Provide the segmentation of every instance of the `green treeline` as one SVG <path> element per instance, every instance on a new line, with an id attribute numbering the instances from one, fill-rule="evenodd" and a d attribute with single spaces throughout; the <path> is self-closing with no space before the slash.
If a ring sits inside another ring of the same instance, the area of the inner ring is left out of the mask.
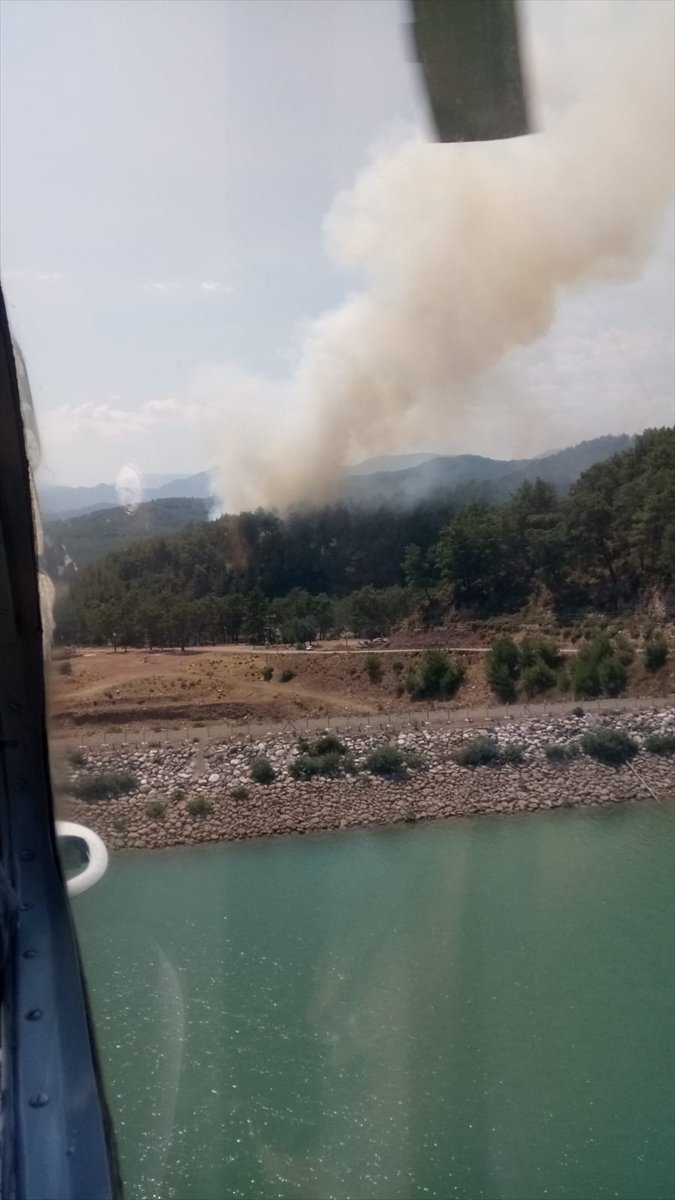
<path id="1" fill-rule="evenodd" d="M 675 584 L 675 429 L 646 430 L 629 450 L 588 469 L 564 498 L 544 481 L 525 482 L 509 502 L 498 505 L 476 503 L 463 507 L 457 499 L 428 501 L 404 512 L 386 508 L 362 512 L 341 504 L 279 516 L 263 509 L 193 525 L 175 534 L 144 539 L 82 571 L 57 606 L 57 636 L 62 642 L 85 644 L 115 639 L 120 645 L 180 645 L 228 640 L 303 642 L 349 630 L 362 637 L 381 636 L 412 613 L 430 625 L 438 622 L 451 608 L 480 617 L 518 611 L 535 592 L 545 589 L 559 611 L 594 608 L 613 611 L 634 605 L 645 591 L 656 586 L 666 590 Z"/>

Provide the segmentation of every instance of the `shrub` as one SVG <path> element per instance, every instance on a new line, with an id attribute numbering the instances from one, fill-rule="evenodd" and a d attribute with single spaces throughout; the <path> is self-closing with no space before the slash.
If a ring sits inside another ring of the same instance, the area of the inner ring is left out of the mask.
<path id="1" fill-rule="evenodd" d="M 618 696 L 625 688 L 628 676 L 627 669 L 618 656 L 612 655 L 601 661 L 598 669 L 600 685 L 604 695 L 611 697 Z"/>
<path id="2" fill-rule="evenodd" d="M 330 753 L 335 753 L 342 755 L 346 753 L 346 747 L 335 735 L 327 734 L 318 738 L 313 744 L 309 745 L 305 744 L 307 752 L 312 754 L 321 756 Z"/>
<path id="3" fill-rule="evenodd" d="M 403 661 L 396 659 L 392 664 L 392 669 L 395 675 L 399 676 L 403 672 L 404 666 Z"/>
<path id="4" fill-rule="evenodd" d="M 307 780 L 317 775 L 328 776 L 333 776 L 342 772 L 346 762 L 350 762 L 343 755 L 334 751 L 322 755 L 306 754 L 297 756 L 289 765 L 289 772 L 293 778 Z"/>
<path id="5" fill-rule="evenodd" d="M 292 669 L 287 667 L 282 670 L 280 676 L 280 680 L 282 683 L 286 683 L 292 680 L 295 676 L 296 672 Z"/>
<path id="6" fill-rule="evenodd" d="M 369 653 L 365 655 L 364 666 L 366 673 L 371 683 L 375 684 L 381 682 L 382 676 L 382 664 L 380 656 L 374 653 Z"/>
<path id="7" fill-rule="evenodd" d="M 635 653 L 633 646 L 628 637 L 622 633 L 618 633 L 614 639 L 617 657 L 623 666 L 627 667 L 634 661 Z"/>
<path id="8" fill-rule="evenodd" d="M 545 754 L 548 760 L 552 762 L 560 762 L 569 760 L 579 756 L 580 750 L 578 743 L 573 741 L 566 743 L 554 743 L 548 744 L 545 748 Z"/>
<path id="9" fill-rule="evenodd" d="M 403 756 L 406 766 L 411 769 L 423 769 L 426 764 L 422 755 L 417 750 L 403 750 Z"/>
<path id="10" fill-rule="evenodd" d="M 527 636 L 520 644 L 519 649 L 520 663 L 521 667 L 531 667 L 540 662 L 552 669 L 558 668 L 561 661 L 561 656 L 556 644 L 552 639 L 541 636 Z"/>
<path id="11" fill-rule="evenodd" d="M 112 826 L 115 832 L 122 833 L 126 832 L 128 825 L 128 823 L 126 819 L 122 817 L 115 817 L 112 822 Z"/>
<path id="12" fill-rule="evenodd" d="M 570 690 L 570 679 L 565 664 L 558 670 L 557 677 L 557 685 L 559 690 L 566 693 Z"/>
<path id="13" fill-rule="evenodd" d="M 608 635 L 603 632 L 592 637 L 580 650 L 570 669 L 576 697 L 592 698 L 601 694 L 616 695 L 625 687 L 627 672 L 616 653 Z"/>
<path id="14" fill-rule="evenodd" d="M 436 698 L 449 699 L 456 693 L 465 675 L 465 667 L 453 657 L 441 650 L 429 650 L 424 653 L 417 669 L 411 668 L 406 678 L 406 687 L 413 699 Z"/>
<path id="15" fill-rule="evenodd" d="M 69 660 L 65 660 L 60 664 L 58 669 L 60 674 L 64 676 L 72 676 L 72 665 Z"/>
<path id="16" fill-rule="evenodd" d="M 82 749 L 73 749 L 68 754 L 68 759 L 71 765 L 75 768 L 85 766 L 86 757 Z"/>
<path id="17" fill-rule="evenodd" d="M 242 785 L 237 785 L 232 788 L 230 794 L 232 799 L 238 802 L 242 802 L 248 799 L 249 795 L 248 789 Z"/>
<path id="18" fill-rule="evenodd" d="M 153 819 L 161 819 L 165 813 L 165 804 L 158 801 L 150 801 L 145 807 L 145 811 L 148 816 Z"/>
<path id="19" fill-rule="evenodd" d="M 667 660 L 669 649 L 667 640 L 663 634 L 658 634 L 645 642 L 644 651 L 644 657 L 645 667 L 650 671 L 655 671 L 664 666 Z"/>
<path id="20" fill-rule="evenodd" d="M 500 637 L 493 645 L 488 653 L 486 660 L 486 676 L 491 689 L 499 699 L 505 702 L 512 700 L 515 696 L 515 689 L 520 667 L 519 649 L 510 637 Z"/>
<path id="21" fill-rule="evenodd" d="M 272 667 L 266 664 L 262 671 L 262 677 L 264 681 L 270 681 L 273 677 L 274 671 Z"/>
<path id="22" fill-rule="evenodd" d="M 256 782 L 262 784 L 269 784 L 275 779 L 275 772 L 273 767 L 269 760 L 264 756 L 258 756 L 253 761 L 251 768 L 251 778 Z"/>
<path id="23" fill-rule="evenodd" d="M 584 717 L 585 711 L 582 706 L 576 706 L 572 711 L 572 715 L 578 718 Z"/>
<path id="24" fill-rule="evenodd" d="M 664 734 L 652 734 L 647 737 L 644 742 L 644 747 L 648 752 L 660 755 L 670 755 L 675 754 L 675 734 L 669 733 Z"/>
<path id="25" fill-rule="evenodd" d="M 204 797 L 199 796 L 188 800 L 187 805 L 187 812 L 192 816 L 205 816 L 211 812 L 213 808 L 212 802 Z"/>
<path id="26" fill-rule="evenodd" d="M 366 767 L 370 772 L 378 775 L 389 776 L 400 775 L 404 769 L 405 763 L 403 755 L 397 747 L 392 745 L 383 745 L 370 752 L 366 759 Z"/>
<path id="27" fill-rule="evenodd" d="M 501 754 L 497 739 L 485 736 L 480 736 L 462 744 L 454 754 L 455 761 L 461 766 L 474 767 L 481 765 L 493 765 L 501 761 Z"/>
<path id="28" fill-rule="evenodd" d="M 173 790 L 170 796 L 171 801 L 176 803 L 181 801 L 185 799 L 186 795 L 185 791 L 181 787 Z"/>
<path id="29" fill-rule="evenodd" d="M 582 741 L 582 748 L 586 754 L 610 765 L 619 765 L 626 762 L 638 752 L 638 743 L 624 731 L 600 726 L 593 729 L 584 734 Z"/>
<path id="30" fill-rule="evenodd" d="M 71 789 L 75 796 L 89 802 L 115 798 L 133 792 L 138 786 L 138 779 L 134 774 L 125 770 L 115 772 L 103 773 L 86 777 L 73 783 Z"/>
<path id="31" fill-rule="evenodd" d="M 500 749 L 500 758 L 503 763 L 508 764 L 518 764 L 524 762 L 524 749 L 520 744 L 514 743 L 509 743 Z"/>
<path id="32" fill-rule="evenodd" d="M 297 780 L 307 780 L 321 773 L 321 760 L 319 757 L 305 753 L 297 756 L 289 763 L 288 770 L 290 775 Z"/>
<path id="33" fill-rule="evenodd" d="M 299 754 L 289 765 L 289 772 L 295 779 L 309 779 L 316 775 L 325 775 L 332 776 L 354 769 L 353 760 L 346 753 L 346 746 L 334 735 L 324 734 L 311 744 L 302 738 L 298 744 Z"/>
<path id="34" fill-rule="evenodd" d="M 524 688 L 528 696 L 551 689 L 556 686 L 557 678 L 555 671 L 541 659 L 537 659 L 526 667 L 521 676 Z"/>

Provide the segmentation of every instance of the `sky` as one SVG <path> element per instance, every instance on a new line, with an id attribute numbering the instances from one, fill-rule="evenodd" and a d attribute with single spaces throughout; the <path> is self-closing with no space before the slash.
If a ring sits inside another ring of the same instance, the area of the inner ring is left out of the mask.
<path id="1" fill-rule="evenodd" d="M 208 467 L 243 425 L 264 425 L 290 404 L 289 383 L 307 327 L 359 286 L 354 272 L 336 267 L 325 246 L 324 221 L 337 195 L 350 187 L 374 148 L 411 132 L 432 136 L 408 35 L 409 9 L 396 0 L 4 0 L 0 5 L 0 271 L 12 328 L 26 358 L 41 436 L 44 481 L 76 485 L 115 480 L 124 464 L 135 463 L 142 474 L 188 474 Z M 630 432 L 673 421 L 674 237 L 671 207 L 634 277 L 561 295 L 552 327 L 543 338 L 512 353 L 503 365 L 510 387 L 526 391 L 542 417 L 529 427 L 454 426 L 430 446 L 422 430 L 409 430 L 398 449 L 485 453 L 501 457 L 537 453 L 606 433 Z M 525 0 L 522 24 L 535 113 L 564 107 L 574 72 L 591 62 L 589 50 L 621 9 L 606 0 Z"/>

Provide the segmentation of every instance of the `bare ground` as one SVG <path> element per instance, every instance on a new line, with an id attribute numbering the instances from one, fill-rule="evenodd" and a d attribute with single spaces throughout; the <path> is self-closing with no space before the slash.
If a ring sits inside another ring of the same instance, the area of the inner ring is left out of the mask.
<path id="1" fill-rule="evenodd" d="M 364 651 L 331 644 L 331 649 L 267 652 L 255 648 L 223 646 L 181 650 L 113 652 L 109 647 L 85 650 L 67 661 L 66 673 L 61 662 L 52 665 L 50 688 L 50 711 L 54 727 L 88 724 L 103 726 L 156 722 L 160 723 L 252 719 L 276 721 L 299 716 L 357 715 L 410 708 L 410 697 L 404 692 L 397 696 L 408 668 L 418 659 L 419 650 L 380 651 L 382 677 L 379 683 L 371 683 L 366 672 Z M 461 655 L 468 672 L 457 699 L 458 706 L 479 705 L 488 701 L 482 655 L 469 652 Z M 295 673 L 288 682 L 280 682 L 284 669 Z M 273 678 L 264 679 L 264 668 L 273 668 Z"/>
<path id="2" fill-rule="evenodd" d="M 353 644 L 333 643 L 309 651 L 271 650 L 240 646 L 201 647 L 181 650 L 133 650 L 115 653 L 109 648 L 85 649 L 64 662 L 55 662 L 51 666 L 49 696 L 52 729 L 56 733 L 81 725 L 105 729 L 133 725 L 167 726 L 213 722 L 220 720 L 273 722 L 302 717 L 353 716 L 409 710 L 415 705 L 402 687 L 408 668 L 416 662 L 422 649 L 391 646 L 377 649 L 382 669 L 381 681 L 374 683 L 368 678 L 364 650 Z M 458 708 L 473 708 L 494 702 L 484 676 L 484 646 L 455 638 L 444 643 L 465 664 L 466 676 L 452 704 Z M 668 665 L 657 673 L 648 673 L 638 658 L 631 667 L 629 696 L 664 696 L 675 692 L 675 654 L 671 654 Z M 284 669 L 294 674 L 286 683 L 280 680 Z M 546 699 L 564 698 L 562 693 L 548 693 Z M 263 678 L 266 667 L 273 672 L 271 680 Z"/>

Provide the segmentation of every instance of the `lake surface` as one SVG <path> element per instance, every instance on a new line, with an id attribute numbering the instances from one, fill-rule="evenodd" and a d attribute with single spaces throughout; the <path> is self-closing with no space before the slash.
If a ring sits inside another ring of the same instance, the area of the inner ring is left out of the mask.
<path id="1" fill-rule="evenodd" d="M 74 903 L 129 1200 L 224 1200 L 228 1197 L 369 1200 L 544 1200 L 670 1200 L 675 1191 L 673 1156 L 675 963 L 674 876 L 675 809 L 669 804 L 491 818 L 204 847 L 116 855 L 104 880 Z"/>

